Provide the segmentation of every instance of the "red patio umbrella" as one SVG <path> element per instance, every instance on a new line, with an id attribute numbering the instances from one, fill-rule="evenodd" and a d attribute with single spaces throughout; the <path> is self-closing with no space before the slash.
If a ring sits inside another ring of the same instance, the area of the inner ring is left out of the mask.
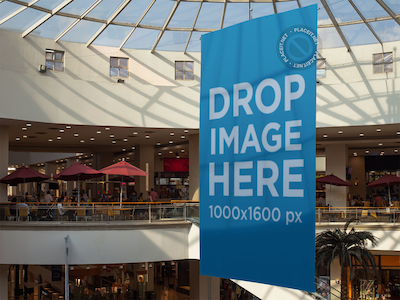
<path id="1" fill-rule="evenodd" d="M 0 183 L 14 185 L 21 183 L 32 182 L 38 182 L 43 181 L 50 178 L 49 176 L 45 175 L 25 166 L 22 166 L 10 174 L 0 179 Z M 25 197 L 25 184 L 24 186 L 24 199 Z"/>
<path id="2" fill-rule="evenodd" d="M 368 184 L 367 187 L 384 186 L 388 186 L 389 203 L 391 204 L 391 199 L 390 190 L 389 186 L 391 185 L 400 184 L 400 177 L 395 176 L 387 174 Z"/>
<path id="3" fill-rule="evenodd" d="M 327 184 L 331 185 L 330 186 L 330 199 L 328 204 L 330 204 L 331 196 L 331 187 L 332 185 L 339 186 L 351 186 L 351 184 L 350 184 L 336 176 L 332 174 L 331 175 L 327 175 L 323 177 L 318 178 L 317 177 L 316 182 Z"/>
<path id="4" fill-rule="evenodd" d="M 135 182 L 135 179 L 133 177 L 129 176 L 118 176 L 114 177 L 108 180 L 113 181 L 131 182 Z"/>
<path id="5" fill-rule="evenodd" d="M 146 176 L 149 174 L 144 171 L 140 169 L 125 161 L 121 161 L 100 170 L 98 171 L 105 174 L 114 175 L 122 175 L 121 181 L 120 196 L 120 207 L 122 207 L 122 183 L 124 180 L 124 176 Z"/>
<path id="6" fill-rule="evenodd" d="M 65 169 L 61 172 L 52 178 L 57 180 L 74 181 L 78 181 L 78 207 L 80 204 L 80 186 L 79 181 L 81 180 L 85 180 L 103 176 L 104 174 L 90 167 L 78 162 L 76 162 L 76 163 Z"/>

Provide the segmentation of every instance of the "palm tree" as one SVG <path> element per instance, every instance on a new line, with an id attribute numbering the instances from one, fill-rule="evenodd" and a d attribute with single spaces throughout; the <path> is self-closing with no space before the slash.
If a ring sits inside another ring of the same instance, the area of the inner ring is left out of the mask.
<path id="1" fill-rule="evenodd" d="M 374 247 L 377 243 L 378 239 L 371 233 L 367 231 L 356 231 L 353 227 L 348 233 L 347 230 L 349 224 L 358 219 L 352 218 L 345 224 L 343 232 L 341 229 L 329 230 L 319 233 L 316 237 L 316 241 L 315 245 L 316 249 L 316 269 L 319 270 L 321 266 L 328 266 L 328 271 L 334 259 L 339 258 L 341 269 L 341 300 L 348 300 L 348 292 L 347 287 L 348 283 L 347 276 L 347 267 L 350 267 L 350 278 L 353 279 L 353 264 L 357 263 L 362 266 L 366 276 L 368 278 L 370 265 L 374 271 L 377 271 L 373 254 L 367 249 L 368 243 L 371 243 Z"/>

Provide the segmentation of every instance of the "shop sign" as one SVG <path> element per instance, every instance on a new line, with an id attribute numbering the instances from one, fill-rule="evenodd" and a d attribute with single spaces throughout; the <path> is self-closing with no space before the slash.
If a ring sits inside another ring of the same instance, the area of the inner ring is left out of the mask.
<path id="1" fill-rule="evenodd" d="M 255 19 L 220 30 L 202 36 L 202 59 L 200 118 L 200 259 L 201 274 L 213 276 L 258 282 L 310 291 L 314 291 L 315 189 L 315 128 L 316 109 L 317 9 L 315 5 L 279 14 Z"/>

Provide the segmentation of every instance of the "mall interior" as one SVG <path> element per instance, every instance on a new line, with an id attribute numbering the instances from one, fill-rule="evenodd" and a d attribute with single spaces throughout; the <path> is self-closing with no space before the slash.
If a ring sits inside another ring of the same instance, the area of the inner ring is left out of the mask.
<path id="1" fill-rule="evenodd" d="M 356 229 L 371 231 L 379 240 L 378 245 L 371 249 L 377 260 L 378 274 L 366 279 L 361 274 L 351 282 L 351 299 L 400 299 L 400 228 L 397 221 L 397 208 L 351 208 L 353 196 L 367 200 L 375 193 L 387 194 L 387 187 L 372 189 L 365 186 L 387 173 L 400 177 L 400 71 L 400 3 L 394 0 L 119 0 L 0 0 L 0 179 L 24 165 L 52 178 L 78 161 L 97 170 L 121 161 L 126 161 L 147 172 L 148 176 L 136 177 L 130 182 L 114 183 L 108 175 L 87 181 L 46 181 L 13 185 L 0 184 L 0 299 L 65 299 L 65 242 L 69 239 L 69 299 L 230 299 L 340 299 L 340 267 L 338 263 L 316 275 L 317 287 L 326 282 L 330 295 L 312 294 L 278 286 L 199 275 L 199 157 L 204 149 L 199 144 L 199 113 L 201 70 L 201 35 L 256 18 L 284 12 L 314 4 L 318 5 L 318 42 L 316 120 L 316 177 L 332 174 L 348 182 L 349 186 L 316 185 L 316 232 L 344 226 L 346 219 L 342 217 L 353 209 L 364 220 L 354 225 Z M 90 202 L 81 220 L 76 212 L 73 223 L 55 215 L 53 222 L 41 222 L 36 218 L 5 214 L 10 201 L 40 202 L 48 190 L 54 199 L 78 197 Z M 145 198 L 141 206 L 127 204 L 127 214 L 110 215 L 110 206 L 119 207 L 119 194 L 128 199 L 134 190 Z M 146 197 L 152 188 L 157 192 L 159 205 L 146 204 Z M 388 187 L 394 200 L 399 198 L 399 184 Z M 327 204 L 336 212 L 324 219 Z M 234 264 L 247 264 L 244 256 Z M 109 202 L 103 217 L 104 202 Z M 302 270 L 287 270 L 300 274 Z"/>

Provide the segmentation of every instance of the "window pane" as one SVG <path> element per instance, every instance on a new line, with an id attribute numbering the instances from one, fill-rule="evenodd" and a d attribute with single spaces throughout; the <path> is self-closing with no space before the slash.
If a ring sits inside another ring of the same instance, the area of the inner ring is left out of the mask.
<path id="1" fill-rule="evenodd" d="M 118 77 L 118 68 L 110 68 L 110 76 L 113 77 Z"/>
<path id="2" fill-rule="evenodd" d="M 389 64 L 385 64 L 384 67 L 384 71 L 387 72 L 393 72 L 393 64 L 391 63 Z"/>
<path id="3" fill-rule="evenodd" d="M 56 52 L 55 55 L 55 59 L 61 61 L 63 57 L 63 53 L 60 52 Z"/>
<path id="4" fill-rule="evenodd" d="M 384 62 L 386 63 L 390 62 L 393 62 L 393 58 L 392 53 L 384 53 Z"/>
<path id="5" fill-rule="evenodd" d="M 110 58 L 110 66 L 113 67 L 118 67 L 118 58 L 112 58 L 114 57 Z"/>
<path id="6" fill-rule="evenodd" d="M 177 71 L 182 71 L 184 69 L 183 66 L 183 62 L 175 62 L 175 67 Z"/>
<path id="7" fill-rule="evenodd" d="M 174 77 L 178 80 L 183 80 L 183 72 L 181 71 L 176 71 L 176 76 Z"/>
<path id="8" fill-rule="evenodd" d="M 383 57 L 381 53 L 377 54 L 373 54 L 373 63 L 375 64 L 379 64 L 383 62 Z"/>
<path id="9" fill-rule="evenodd" d="M 46 68 L 50 70 L 53 70 L 53 62 L 51 61 L 46 61 Z"/>
<path id="10" fill-rule="evenodd" d="M 46 60 L 53 60 L 53 53 L 46 52 Z"/>
<path id="11" fill-rule="evenodd" d="M 120 77 L 128 77 L 128 69 L 120 69 Z"/>
<path id="12" fill-rule="evenodd" d="M 324 69 L 317 69 L 317 78 L 325 78 L 326 76 L 326 70 Z"/>
<path id="13" fill-rule="evenodd" d="M 55 70 L 58 71 L 63 71 L 63 63 L 61 62 L 55 62 Z"/>
<path id="14" fill-rule="evenodd" d="M 193 62 L 185 62 L 185 70 L 189 70 L 193 71 Z"/>
<path id="15" fill-rule="evenodd" d="M 185 79 L 188 80 L 193 80 L 193 73 L 191 72 L 185 72 Z"/>
<path id="16" fill-rule="evenodd" d="M 122 67 L 127 68 L 128 66 L 128 59 L 124 58 L 120 58 L 120 67 Z"/>
<path id="17" fill-rule="evenodd" d="M 374 73 L 382 73 L 382 65 L 374 65 Z"/>

